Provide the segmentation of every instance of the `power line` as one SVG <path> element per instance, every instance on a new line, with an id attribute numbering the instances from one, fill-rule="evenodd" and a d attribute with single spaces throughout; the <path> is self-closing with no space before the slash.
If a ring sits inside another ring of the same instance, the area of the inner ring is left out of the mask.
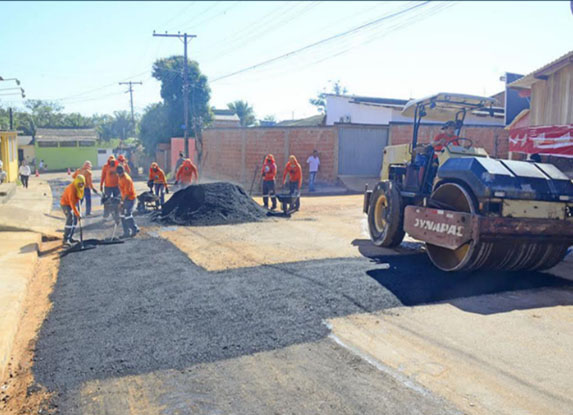
<path id="1" fill-rule="evenodd" d="M 317 46 L 356 32 L 380 23 L 384 21 L 401 15 L 426 5 L 430 3 L 430 1 L 424 1 L 406 9 L 396 12 L 392 14 L 386 15 L 367 23 L 349 30 L 337 34 L 319 41 L 310 44 L 303 47 L 259 63 L 216 78 L 210 81 L 213 83 L 259 67 L 264 66 L 277 61 L 294 55 Z"/>
<path id="2" fill-rule="evenodd" d="M 286 69 L 282 68 L 277 72 L 271 68 L 261 70 L 257 69 L 256 74 L 257 76 L 256 81 L 261 81 L 261 75 L 268 71 L 273 72 L 271 77 L 277 77 L 289 73 L 305 70 L 312 66 L 318 64 L 362 47 L 387 35 L 404 27 L 408 26 L 433 15 L 454 5 L 452 4 L 440 4 L 433 8 L 423 10 L 422 12 L 392 26 L 388 27 L 384 26 L 382 31 L 378 30 L 380 28 L 374 27 L 374 34 L 357 45 L 350 36 L 342 41 L 346 43 L 345 48 L 341 50 L 335 50 L 340 48 L 340 44 L 332 45 L 331 51 L 325 51 L 326 53 L 314 60 L 301 62 L 300 65 Z M 316 54 L 312 54 L 313 58 L 317 58 Z"/>

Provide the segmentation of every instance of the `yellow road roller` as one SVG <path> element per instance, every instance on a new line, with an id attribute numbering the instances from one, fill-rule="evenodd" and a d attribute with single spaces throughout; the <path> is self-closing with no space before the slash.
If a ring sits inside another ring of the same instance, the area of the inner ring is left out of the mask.
<path id="1" fill-rule="evenodd" d="M 569 246 L 573 244 L 573 182 L 554 165 L 539 162 L 506 160 L 490 158 L 484 149 L 474 147 L 471 138 L 460 137 L 466 115 L 476 111 L 493 113 L 494 99 L 464 94 L 440 93 L 429 97 L 408 102 L 401 113 L 414 119 L 412 144 L 387 146 L 384 150 L 380 182 L 372 189 L 365 190 L 363 211 L 368 215 L 368 226 L 372 242 L 377 246 L 392 247 L 399 245 L 407 232 L 411 237 L 425 242 L 427 254 L 434 265 L 443 271 L 467 271 L 481 269 L 522 270 L 543 270 L 554 266 L 563 259 Z M 422 120 L 449 121 L 455 126 L 455 139 L 445 143 L 438 151 L 434 145 L 418 145 L 418 132 Z"/>

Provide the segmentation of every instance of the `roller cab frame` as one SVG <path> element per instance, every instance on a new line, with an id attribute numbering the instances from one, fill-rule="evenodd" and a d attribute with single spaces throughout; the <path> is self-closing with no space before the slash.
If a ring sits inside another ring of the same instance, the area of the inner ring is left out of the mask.
<path id="1" fill-rule="evenodd" d="M 490 158 L 484 149 L 474 147 L 471 139 L 462 137 L 460 133 L 467 114 L 476 111 L 494 113 L 492 98 L 460 94 L 439 93 L 419 100 L 412 100 L 404 107 L 402 114 L 415 119 L 411 144 L 387 146 L 384 150 L 380 180 L 373 189 L 365 191 L 363 209 L 368 216 L 368 225 L 371 239 L 376 246 L 394 247 L 402 243 L 405 233 L 426 243 L 426 252 L 435 266 L 445 271 L 465 271 L 485 268 L 506 270 L 543 269 L 552 267 L 563 259 L 569 246 L 573 244 L 573 182 L 553 165 L 549 164 L 496 159 Z M 460 146 L 449 144 L 436 155 L 432 146 L 418 144 L 419 127 L 423 118 L 438 121 L 454 121 Z"/>

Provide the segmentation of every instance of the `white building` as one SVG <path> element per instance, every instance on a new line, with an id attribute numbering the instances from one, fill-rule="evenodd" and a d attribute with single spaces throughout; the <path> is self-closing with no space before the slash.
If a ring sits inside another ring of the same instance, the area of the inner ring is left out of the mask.
<path id="1" fill-rule="evenodd" d="M 370 97 L 347 95 L 342 95 L 326 94 L 326 125 L 343 124 L 382 125 L 388 125 L 391 123 L 413 123 L 412 118 L 402 116 L 401 112 L 404 106 L 409 101 L 398 99 Z M 469 125 L 504 125 L 503 109 L 494 107 L 496 112 L 494 117 L 490 117 L 488 113 L 478 114 L 467 114 L 464 124 Z M 427 120 L 423 123 L 441 123 Z"/>

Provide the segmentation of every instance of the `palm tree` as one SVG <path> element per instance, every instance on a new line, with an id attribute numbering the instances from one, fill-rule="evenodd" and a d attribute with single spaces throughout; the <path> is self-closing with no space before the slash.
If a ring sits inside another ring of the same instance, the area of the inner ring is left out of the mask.
<path id="1" fill-rule="evenodd" d="M 227 104 L 228 108 L 235 114 L 239 117 L 241 126 L 245 127 L 255 124 L 255 116 L 253 108 L 249 106 L 248 102 L 240 100 L 233 101 L 235 102 Z"/>

